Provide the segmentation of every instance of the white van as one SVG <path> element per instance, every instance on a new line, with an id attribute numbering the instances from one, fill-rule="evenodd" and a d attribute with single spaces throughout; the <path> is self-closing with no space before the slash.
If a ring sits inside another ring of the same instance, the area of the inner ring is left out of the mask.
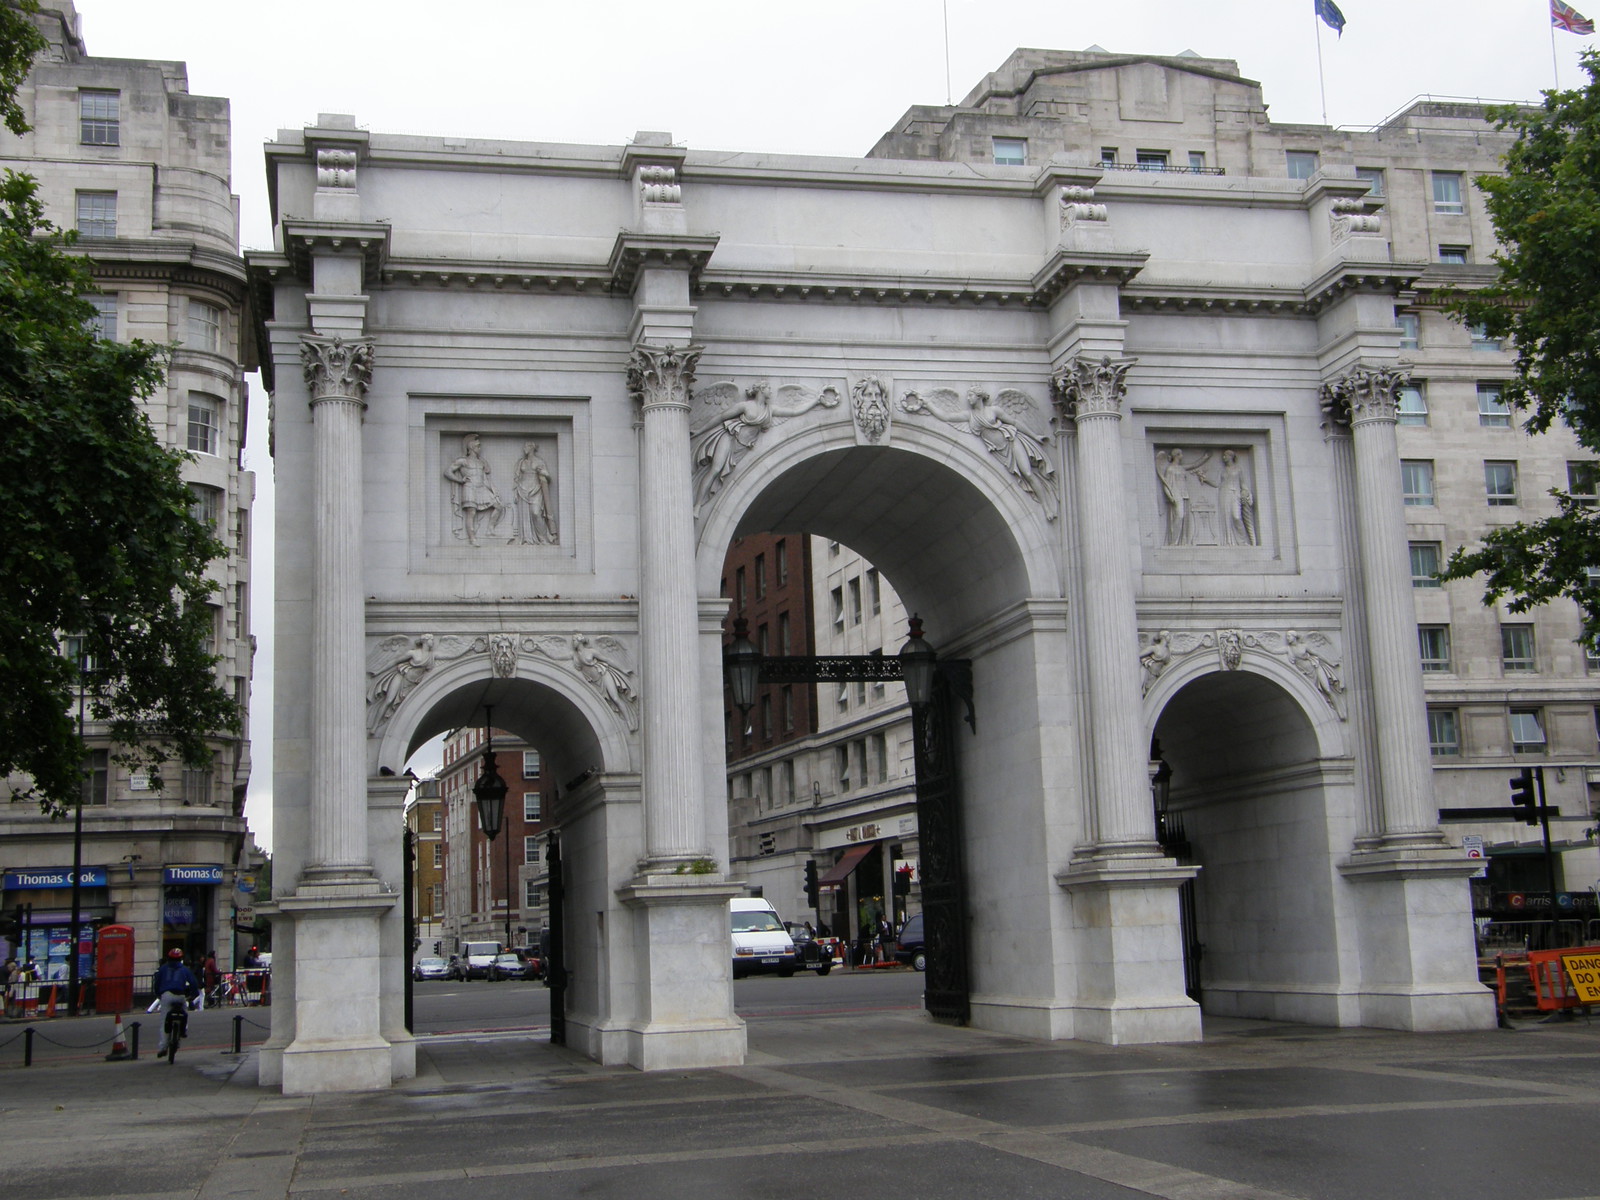
<path id="1" fill-rule="evenodd" d="M 785 977 L 793 976 L 797 968 L 796 948 L 771 903 L 761 898 L 736 898 L 729 901 L 732 950 L 732 974 L 735 979 L 754 973 L 775 973 Z"/>
<path id="2" fill-rule="evenodd" d="M 467 941 L 460 944 L 460 963 L 463 979 L 488 979 L 490 966 L 496 956 L 502 952 L 502 944 L 497 941 Z"/>

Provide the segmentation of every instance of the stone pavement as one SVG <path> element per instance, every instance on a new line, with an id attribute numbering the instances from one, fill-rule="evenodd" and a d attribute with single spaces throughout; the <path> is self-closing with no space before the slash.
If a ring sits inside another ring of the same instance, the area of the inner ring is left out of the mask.
<path id="1" fill-rule="evenodd" d="M 647 1074 L 595 1065 L 524 1032 L 445 1035 L 422 1042 L 418 1078 L 387 1093 L 290 1099 L 256 1087 L 254 1054 L 232 1059 L 202 1030 L 171 1067 L 147 1056 L 135 1064 L 59 1055 L 22 1070 L 14 1045 L 0 1052 L 0 1177 L 6 1195 L 37 1200 L 304 1197 L 308 1200 L 498 1200 L 503 1197 L 812 1198 L 838 1191 L 908 1200 L 953 1197 L 1212 1200 L 1358 1198 L 1553 1200 L 1600 1197 L 1600 1025 L 1578 1021 L 1472 1034 L 1413 1035 L 1211 1020 L 1203 1045 L 1121 1048 L 1073 1043 L 1046 1044 L 934 1024 L 918 1012 L 752 1019 L 749 1063 L 741 1068 Z"/>

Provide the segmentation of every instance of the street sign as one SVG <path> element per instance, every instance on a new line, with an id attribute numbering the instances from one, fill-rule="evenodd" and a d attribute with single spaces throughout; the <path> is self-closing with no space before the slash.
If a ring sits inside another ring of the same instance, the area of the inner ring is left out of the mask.
<path id="1" fill-rule="evenodd" d="M 1462 848 L 1469 859 L 1480 859 L 1484 857 L 1484 838 L 1479 835 L 1462 835 Z"/>
<path id="2" fill-rule="evenodd" d="M 1562 955 L 1562 961 L 1573 989 L 1585 1004 L 1600 1003 L 1600 953 Z"/>

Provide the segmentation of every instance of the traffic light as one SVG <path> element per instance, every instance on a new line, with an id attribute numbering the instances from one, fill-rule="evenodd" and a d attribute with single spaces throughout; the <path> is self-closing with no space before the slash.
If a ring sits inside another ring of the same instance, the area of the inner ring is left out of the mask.
<path id="1" fill-rule="evenodd" d="M 433 944 L 433 951 L 435 956 L 442 954 L 442 942 L 439 940 L 435 940 Z"/>
<path id="2" fill-rule="evenodd" d="M 819 887 L 816 860 L 807 860 L 804 866 L 804 889 L 808 907 L 815 908 L 819 907 Z"/>
<path id="3" fill-rule="evenodd" d="M 1530 826 L 1539 824 L 1539 804 L 1536 796 L 1533 772 L 1531 768 L 1525 768 L 1510 780 L 1511 797 L 1513 806 L 1523 810 L 1522 819 Z"/>

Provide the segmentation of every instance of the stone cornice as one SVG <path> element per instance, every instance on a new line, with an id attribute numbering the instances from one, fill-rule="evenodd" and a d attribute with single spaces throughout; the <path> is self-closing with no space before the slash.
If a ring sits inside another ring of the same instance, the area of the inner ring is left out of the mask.
<path id="1" fill-rule="evenodd" d="M 1416 264 L 1390 263 L 1340 263 L 1309 283 L 1303 291 L 1307 313 L 1315 313 L 1347 294 L 1358 291 L 1393 294 L 1413 288 L 1422 269 Z"/>
<path id="2" fill-rule="evenodd" d="M 1030 286 L 1038 302 L 1047 304 L 1074 283 L 1082 281 L 1114 283 L 1119 287 L 1125 286 L 1144 266 L 1150 256 L 1146 251 L 1120 252 L 1103 252 L 1057 249 L 1032 277 Z"/>
<path id="3" fill-rule="evenodd" d="M 191 242 L 129 239 L 77 243 L 70 251 L 85 258 L 96 278 L 163 279 L 212 285 L 242 297 L 247 265 L 241 256 L 207 248 Z"/>
<path id="4" fill-rule="evenodd" d="M 387 258 L 391 233 L 388 223 L 318 221 L 297 217 L 285 217 L 280 224 L 284 252 L 292 272 L 301 279 L 311 280 L 311 257 L 315 251 L 334 252 L 359 252 L 363 260 L 364 276 L 367 280 L 377 279 Z M 258 258 L 252 254 L 251 264 L 253 269 Z"/>
<path id="5" fill-rule="evenodd" d="M 639 272 L 648 267 L 687 270 L 692 288 L 703 271 L 718 243 L 719 235 L 641 233 L 624 230 L 618 234 L 606 268 L 612 289 L 623 294 L 631 293 Z"/>

